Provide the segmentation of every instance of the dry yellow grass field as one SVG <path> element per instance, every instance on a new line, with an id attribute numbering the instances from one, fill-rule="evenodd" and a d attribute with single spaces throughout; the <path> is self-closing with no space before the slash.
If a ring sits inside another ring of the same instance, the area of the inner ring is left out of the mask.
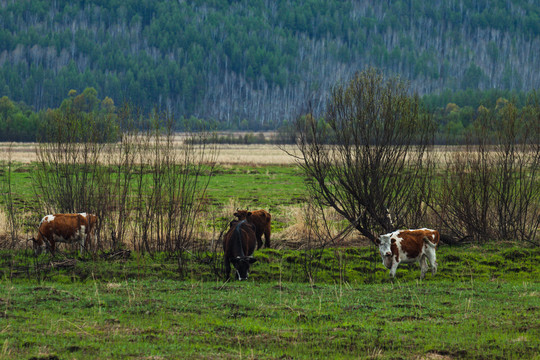
<path id="1" fill-rule="evenodd" d="M 294 165 L 297 161 L 295 156 L 299 154 L 298 149 L 293 145 L 277 145 L 263 144 L 243 145 L 219 144 L 217 147 L 217 154 L 216 161 L 218 164 L 237 165 Z M 37 143 L 0 143 L 0 162 L 9 160 L 21 163 L 29 163 L 37 160 L 36 151 Z M 464 150 L 462 146 L 435 146 L 432 153 L 434 160 L 440 163 L 448 156 L 454 155 Z M 182 137 L 178 136 L 178 144 L 176 147 L 180 153 Z"/>
<path id="2" fill-rule="evenodd" d="M 233 165 L 238 164 L 269 165 L 289 165 L 295 163 L 295 158 L 287 154 L 283 149 L 285 149 L 290 152 L 295 152 L 295 147 L 288 145 L 279 147 L 275 145 L 234 145 L 222 144 L 218 146 L 218 152 L 216 160 L 218 164 L 229 164 Z M 37 160 L 36 151 L 36 143 L 16 143 L 12 144 L 6 143 L 0 143 L 0 161 L 7 161 L 11 159 L 11 161 L 23 163 L 30 163 Z"/>

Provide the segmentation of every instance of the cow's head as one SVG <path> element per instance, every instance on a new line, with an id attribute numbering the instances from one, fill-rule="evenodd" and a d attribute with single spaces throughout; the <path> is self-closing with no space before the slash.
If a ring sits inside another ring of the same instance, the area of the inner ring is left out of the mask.
<path id="1" fill-rule="evenodd" d="M 379 248 L 380 253 L 384 260 L 384 257 L 390 257 L 392 256 L 392 252 L 391 248 L 392 240 L 391 241 L 392 233 L 388 234 L 380 235 L 378 242 Z"/>
<path id="2" fill-rule="evenodd" d="M 87 217 L 89 228 L 92 229 L 94 227 L 98 220 L 98 218 L 97 216 L 92 214 L 89 214 L 85 217 Z"/>
<path id="3" fill-rule="evenodd" d="M 48 251 L 49 249 L 47 245 L 47 243 L 40 239 L 31 238 L 33 244 L 33 248 L 35 255 L 39 255 L 43 253 Z"/>
<path id="4" fill-rule="evenodd" d="M 389 269 L 392 267 L 392 255 L 391 245 L 396 241 L 392 239 L 392 234 L 385 234 L 380 236 L 377 242 L 379 246 L 379 250 L 382 260 L 384 266 Z"/>
<path id="5" fill-rule="evenodd" d="M 252 213 L 250 211 L 246 210 L 237 210 L 234 214 L 238 219 L 239 221 L 244 220 L 251 216 Z"/>
<path id="6" fill-rule="evenodd" d="M 249 273 L 249 269 L 251 264 L 257 261 L 254 257 L 250 256 L 238 256 L 236 257 L 231 259 L 236 271 L 237 279 L 241 281 L 243 280 L 247 280 Z"/>

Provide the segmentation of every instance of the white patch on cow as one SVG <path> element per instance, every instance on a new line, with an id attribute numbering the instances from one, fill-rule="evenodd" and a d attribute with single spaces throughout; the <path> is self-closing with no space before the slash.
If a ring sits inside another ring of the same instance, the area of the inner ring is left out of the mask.
<path id="1" fill-rule="evenodd" d="M 87 217 L 87 213 L 85 212 L 83 213 L 78 213 L 81 215 L 86 218 Z"/>
<path id="2" fill-rule="evenodd" d="M 44 222 L 50 222 L 54 221 L 55 217 L 54 215 L 47 215 L 41 220 L 40 224 Z"/>

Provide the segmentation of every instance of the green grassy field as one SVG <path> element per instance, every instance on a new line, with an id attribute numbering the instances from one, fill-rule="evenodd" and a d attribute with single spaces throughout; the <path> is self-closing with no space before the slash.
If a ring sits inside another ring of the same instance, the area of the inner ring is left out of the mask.
<path id="1" fill-rule="evenodd" d="M 188 259 L 188 264 L 179 272 L 177 260 L 165 254 L 146 256 L 134 254 L 127 260 L 92 260 L 84 257 L 65 266 L 65 259 L 34 258 L 27 253 L 4 252 L 0 254 L 2 276 L 0 282 L 0 356 L 7 359 L 128 358 L 153 359 L 197 358 L 300 359 L 354 358 L 391 359 L 530 359 L 537 358 L 540 351 L 540 282 L 540 251 L 507 245 L 502 248 L 491 247 L 439 248 L 439 273 L 419 282 L 419 267 L 415 265 L 399 267 L 396 281 L 391 282 L 373 248 L 326 249 L 321 255 L 291 250 L 263 250 L 256 252 L 257 261 L 248 282 L 224 282 L 219 276 L 220 258 L 206 253 Z M 313 275 L 309 281 L 308 268 Z"/>
<path id="2" fill-rule="evenodd" d="M 296 204 L 305 202 L 305 187 L 303 175 L 297 167 L 292 165 L 243 166 L 237 165 L 235 166 L 220 166 L 216 167 L 208 188 L 208 197 L 214 204 L 225 204 L 231 197 L 244 206 L 263 207 L 271 209 L 284 205 Z M 12 189 L 15 198 L 19 203 L 32 202 L 34 195 L 32 188 L 32 165 L 16 163 L 12 167 L 11 177 Z M 4 176 L 3 169 L 0 168 L 0 176 Z"/>
<path id="3" fill-rule="evenodd" d="M 0 251 L 0 359 L 85 359 L 108 358 L 169 359 L 187 358 L 248 359 L 332 359 L 336 358 L 403 359 L 540 359 L 540 249 L 524 248 L 520 244 L 502 243 L 454 248 L 440 245 L 438 252 L 439 271 L 434 278 L 429 272 L 424 281 L 419 281 L 419 265 L 400 266 L 395 282 L 391 282 L 375 247 L 345 247 L 320 250 L 264 249 L 254 253 L 257 260 L 247 282 L 223 281 L 221 253 L 185 252 L 179 260 L 176 254 L 131 254 L 127 259 L 118 259 L 99 252 L 94 258 L 59 255 L 53 259 L 44 254 L 37 259 L 28 251 Z M 290 225 L 290 209 L 306 201 L 305 184 L 299 170 L 293 166 L 235 166 L 219 166 L 207 190 L 208 212 L 235 207 L 264 208 L 272 212 L 274 235 Z M 26 209 L 34 203 L 29 164 L 20 164 L 13 167 L 12 180 L 15 207 Z"/>
<path id="4" fill-rule="evenodd" d="M 234 166 L 236 167 L 225 168 L 221 167 L 217 168 L 208 190 L 208 196 L 218 203 L 225 203 L 232 195 L 241 205 L 255 207 L 260 206 L 272 210 L 285 205 L 294 205 L 305 202 L 306 198 L 305 191 L 304 177 L 300 170 L 295 166 Z"/>

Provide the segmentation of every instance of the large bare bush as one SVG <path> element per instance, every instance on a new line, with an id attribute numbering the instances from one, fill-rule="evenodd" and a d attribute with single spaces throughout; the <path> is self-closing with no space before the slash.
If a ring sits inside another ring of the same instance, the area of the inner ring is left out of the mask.
<path id="1" fill-rule="evenodd" d="M 113 118 L 95 120 L 92 114 L 68 111 L 50 113 L 47 135 L 37 148 L 38 160 L 34 174 L 35 193 L 42 205 L 42 212 L 90 212 L 99 215 L 96 240 L 91 246 L 95 250 L 116 249 L 127 245 L 135 250 L 182 252 L 190 247 L 194 239 L 195 220 L 200 212 L 215 161 L 216 146 L 209 147 L 205 142 L 206 134 L 202 132 L 186 135 L 182 141 L 177 141 L 174 131 L 174 119 L 167 114 L 154 114 L 147 118 L 124 105 Z M 103 138 L 104 133 L 114 137 Z"/>
<path id="2" fill-rule="evenodd" d="M 106 146 L 102 135 L 103 131 L 110 133 L 112 129 L 102 129 L 96 126 L 98 122 L 94 114 L 67 109 L 68 110 L 49 110 L 45 117 L 46 123 L 41 138 L 38 139 L 36 168 L 33 174 L 34 189 L 44 212 L 59 212 L 68 213 L 94 210 L 101 205 L 99 200 L 103 171 L 98 158 Z"/>
<path id="3" fill-rule="evenodd" d="M 137 199 L 137 230 L 140 235 L 140 243 L 137 247 L 149 250 L 153 247 L 157 250 L 172 251 L 183 251 L 192 245 L 194 227 L 196 219 L 202 209 L 206 191 L 215 162 L 217 151 L 216 145 L 209 145 L 204 141 L 205 133 L 195 133 L 178 143 L 173 132 L 173 119 L 165 115 L 154 119 L 152 125 L 138 142 L 141 148 L 139 152 L 138 167 L 135 178 Z"/>
<path id="4" fill-rule="evenodd" d="M 381 73 L 371 68 L 355 75 L 349 82 L 336 85 L 332 90 L 322 122 L 310 115 L 299 117 L 296 122 L 297 144 L 300 153 L 299 162 L 307 177 L 312 198 L 319 204 L 332 207 L 353 225 L 363 235 L 372 241 L 376 240 L 378 232 L 392 230 L 396 227 L 421 225 L 425 210 L 424 202 L 430 195 L 431 163 L 427 152 L 432 142 L 434 126 L 431 118 L 422 111 L 418 97 L 409 95 L 408 86 L 397 77 L 385 79 Z M 388 215 L 390 210 L 394 221 Z"/>
<path id="5" fill-rule="evenodd" d="M 21 226 L 23 220 L 22 215 L 23 212 L 16 208 L 16 199 L 14 199 L 12 188 L 13 184 L 12 178 L 13 172 L 12 149 L 12 145 L 10 142 L 7 152 L 7 161 L 0 161 L 0 190 L 2 206 L 0 211 L 1 218 L 0 225 L 4 225 L 6 237 L 1 236 L 3 231 L 0 226 L 0 248 L 15 248 L 17 244 Z"/>
<path id="6" fill-rule="evenodd" d="M 535 243 L 538 229 L 540 225 L 540 137 L 540 110 L 537 97 L 532 96 L 528 105 L 519 111 L 512 101 L 497 109 L 481 109 L 474 124 L 474 130 L 463 150 L 448 157 L 445 174 L 442 180 L 442 186 L 436 198 L 438 203 L 434 208 L 445 221 L 446 225 L 456 233 L 466 233 L 473 236 L 479 241 L 506 240 L 518 240 Z"/>

